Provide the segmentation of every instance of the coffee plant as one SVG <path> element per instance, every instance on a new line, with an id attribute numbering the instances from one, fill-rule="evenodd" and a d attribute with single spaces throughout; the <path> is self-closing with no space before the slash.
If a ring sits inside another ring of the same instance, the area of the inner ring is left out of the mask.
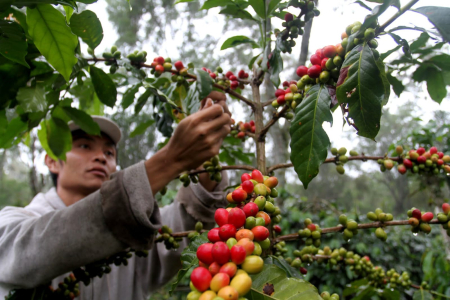
<path id="1" fill-rule="evenodd" d="M 404 290 L 417 289 L 414 298 L 448 297 L 431 290 L 427 282 L 413 283 L 409 274 L 373 264 L 369 256 L 342 248 L 333 249 L 321 242 L 324 235 L 339 233 L 347 243 L 356 235 L 375 229 L 375 237 L 389 244 L 389 226 L 410 226 L 413 234 L 429 234 L 435 225 L 440 225 L 450 235 L 450 206 L 445 202 L 437 215 L 413 208 L 400 220 L 378 208 L 367 214 L 368 223 L 359 223 L 342 213 L 333 227 L 323 228 L 306 218 L 302 229 L 292 234 L 282 235 L 276 173 L 292 166 L 306 189 L 324 163 L 333 163 L 339 175 L 345 173 L 344 165 L 351 161 L 376 161 L 383 173 L 396 167 L 400 174 L 428 177 L 450 172 L 450 157 L 433 146 L 427 149 L 418 144 L 398 145 L 390 156 L 372 156 L 343 148 L 331 148 L 330 140 L 322 126 L 324 122 L 332 122 L 332 114 L 337 108 L 342 111 L 345 123 L 354 128 L 357 135 L 374 141 L 381 126 L 382 107 L 389 101 L 391 87 L 398 96 L 404 89 L 402 82 L 393 75 L 407 70 L 415 82 L 426 82 L 430 98 L 439 103 L 447 96 L 450 56 L 441 50 L 450 39 L 449 8 L 429 6 L 413 8 L 419 0 L 412 0 L 401 8 L 398 0 L 355 1 L 369 11 L 366 17 L 348 25 L 334 41 L 327 41 L 309 57 L 311 62 L 296 68 L 297 77 L 281 82 L 280 74 L 284 67 L 282 53 L 290 54 L 306 24 L 321 14 L 313 0 L 221 0 L 206 0 L 201 9 L 220 7 L 220 14 L 258 24 L 261 35 L 257 41 L 239 34 L 226 40 L 220 49 L 249 45 L 260 52 L 248 62 L 248 70 L 224 70 L 219 66 L 201 67 L 159 56 L 149 61 L 145 50 L 122 53 L 114 46 L 100 55 L 94 52 L 104 36 L 102 26 L 94 11 L 79 11 L 77 4 L 91 4 L 97 0 L 11 0 L 0 3 L 0 148 L 8 148 L 21 142 L 27 143 L 30 131 L 39 126 L 38 135 L 42 147 L 54 159 L 64 159 L 72 144 L 68 121 L 72 120 L 89 134 L 100 134 L 99 128 L 89 115 L 102 114 L 104 107 L 134 108 L 135 115 L 151 106 L 154 118 L 136 126 L 130 137 L 142 134 L 153 124 L 167 139 L 173 133 L 172 125 L 198 109 L 201 100 L 214 90 L 222 91 L 251 109 L 253 120 L 235 122 L 220 155 L 205 162 L 200 170 L 186 170 L 179 178 L 183 185 L 196 184 L 200 173 L 208 173 L 211 179 L 221 182 L 221 170 L 243 170 L 239 185 L 230 188 L 227 194 L 228 206 L 215 212 L 216 227 L 208 231 L 198 222 L 194 231 L 178 233 L 163 225 L 155 242 L 163 242 L 168 249 L 178 249 L 180 239 L 187 238 L 192 242 L 182 253 L 182 267 L 172 288 L 192 270 L 189 300 L 296 299 L 338 299 L 342 297 L 394 299 Z M 6 299 L 74 299 L 79 295 L 80 283 L 88 285 L 92 278 L 102 276 L 111 270 L 110 265 L 127 265 L 127 259 L 133 255 L 145 256 L 149 253 L 130 250 L 76 269 L 55 290 L 47 285 L 29 290 L 13 290 Z M 339 265 L 347 266 L 357 278 L 341 295 L 328 291 L 319 291 L 303 277 L 315 264 L 326 264 L 336 271 Z M 281 117 L 290 121 L 290 163 L 266 166 L 266 134 Z M 436 27 L 434 31 L 405 26 L 389 27 L 407 11 L 423 15 Z M 230 149 L 244 139 L 253 140 L 256 148 L 256 165 L 221 164 L 237 159 L 250 163 L 244 152 Z M 262 103 L 260 89 L 265 77 L 277 88 L 271 100 Z M 404 29 L 422 32 L 411 45 L 397 33 Z M 398 46 L 385 53 L 379 53 L 377 49 L 388 35 Z M 282 28 L 271 31 L 266 22 L 274 17 L 283 20 Z M 398 11 L 381 25 L 378 19 L 392 5 Z M 293 241 L 302 246 L 291 253 L 285 245 Z M 387 61 L 388 56 L 401 49 L 400 59 Z M 80 44 L 87 43 L 89 56 L 82 56 Z M 276 110 L 268 117 L 264 113 L 271 105 Z M 251 97 L 244 96 L 243 90 L 251 90 Z M 426 45 L 431 39 L 432 47 Z"/>

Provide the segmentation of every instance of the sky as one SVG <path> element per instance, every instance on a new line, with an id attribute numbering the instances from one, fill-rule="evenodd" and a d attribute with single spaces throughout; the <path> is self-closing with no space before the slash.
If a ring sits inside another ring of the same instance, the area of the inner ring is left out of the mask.
<path id="1" fill-rule="evenodd" d="M 340 36 L 347 25 L 356 21 L 362 21 L 369 11 L 356 4 L 352 4 L 353 1 L 319 0 L 320 17 L 314 18 L 310 44 L 310 52 L 329 44 L 335 44 L 340 42 Z M 398 107 L 414 98 L 421 110 L 417 112 L 426 123 L 431 117 L 431 112 L 437 110 L 445 110 L 450 112 L 450 97 L 445 98 L 440 105 L 430 99 L 424 83 L 420 93 L 403 92 L 399 99 L 392 91 L 389 103 L 384 107 L 395 113 Z M 330 138 L 332 146 L 357 149 L 358 141 L 363 138 L 357 136 L 353 128 L 346 126 L 342 127 L 342 114 L 338 108 L 333 115 L 333 127 L 328 123 L 324 123 L 323 127 Z M 118 38 L 116 31 L 108 18 L 105 0 L 99 0 L 98 2 L 87 6 L 87 9 L 94 11 L 100 19 L 105 34 L 102 42 L 95 52 L 100 53 L 110 48 Z M 197 21 L 196 26 L 197 33 L 201 36 L 208 34 L 215 35 L 221 26 L 216 26 L 224 22 L 223 16 L 218 14 L 219 8 L 210 9 L 206 18 Z M 424 16 L 413 12 L 407 12 L 387 28 L 391 28 L 401 25 L 422 27 L 432 29 L 431 25 Z M 148 60 L 158 55 L 174 57 L 178 56 L 177 47 L 169 47 L 179 39 L 180 32 L 172 36 L 170 32 L 166 32 L 167 46 L 163 45 L 160 53 L 153 53 L 149 50 Z M 379 52 L 383 53 L 397 46 L 390 37 L 384 37 L 379 40 Z M 236 31 L 225 32 L 217 44 L 215 52 L 221 52 L 220 47 L 226 39 L 237 34 L 247 34 L 244 28 L 243 32 Z M 232 105 L 233 116 L 237 120 L 243 120 L 247 119 L 238 106 Z M 403 30 L 400 35 L 408 40 L 417 37 L 421 32 Z M 380 25 L 384 22 L 398 10 L 390 8 L 379 19 Z M 450 7 L 450 0 L 434 0 L 432 5 Z M 293 57 L 298 58 L 300 51 L 301 38 L 299 38 L 293 50 Z M 429 1 L 421 0 L 413 8 L 429 5 Z M 292 74 L 292 70 L 280 74 L 283 81 Z M 275 18 L 274 27 L 281 28 L 281 20 Z M 347 131 L 354 132 L 352 140 L 345 138 Z M 150 49 L 149 44 L 144 42 L 143 49 Z M 297 15 L 298 9 L 292 8 L 290 12 Z M 402 6 L 408 1 L 400 0 Z M 86 54 L 86 45 L 82 48 Z M 217 66 L 205 66 L 212 69 Z M 258 54 L 258 50 L 254 50 L 254 54 Z M 146 23 L 152 20 L 145 20 Z M 177 4 L 181 6 L 187 4 Z"/>

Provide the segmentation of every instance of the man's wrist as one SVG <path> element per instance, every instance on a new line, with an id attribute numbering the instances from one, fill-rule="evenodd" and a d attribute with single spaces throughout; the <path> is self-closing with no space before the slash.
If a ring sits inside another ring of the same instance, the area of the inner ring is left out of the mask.
<path id="1" fill-rule="evenodd" d="M 165 146 L 149 159 L 144 162 L 147 174 L 148 179 L 154 195 L 171 181 L 183 171 L 183 166 L 170 157 L 168 157 L 167 150 Z"/>

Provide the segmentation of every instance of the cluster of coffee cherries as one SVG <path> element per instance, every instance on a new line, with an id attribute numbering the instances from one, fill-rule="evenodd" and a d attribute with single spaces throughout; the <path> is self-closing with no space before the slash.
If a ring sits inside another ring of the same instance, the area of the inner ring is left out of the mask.
<path id="1" fill-rule="evenodd" d="M 240 139 L 244 139 L 246 136 L 246 132 L 255 133 L 256 128 L 254 120 L 252 120 L 248 122 L 244 122 L 240 121 L 236 124 L 231 127 L 230 135 L 231 135 L 236 138 Z"/>
<path id="2" fill-rule="evenodd" d="M 236 300 L 244 295 L 250 290 L 252 281 L 248 274 L 256 274 L 262 270 L 264 263 L 260 256 L 263 250 L 269 249 L 271 245 L 268 226 L 277 218 L 278 223 L 280 211 L 276 212 L 277 208 L 265 197 L 269 195 L 277 196 L 276 188 L 278 181 L 276 177 L 264 177 L 259 170 L 253 170 L 251 174 L 245 173 L 241 176 L 242 184 L 226 196 L 230 204 L 227 209 L 221 208 L 216 210 L 214 217 L 218 226 L 210 230 L 207 235 L 210 242 L 201 245 L 197 250 L 197 257 L 200 265 L 192 272 L 191 281 L 194 289 L 191 293 L 191 297 L 197 296 L 201 299 L 213 299 L 217 297 Z M 275 217 L 270 217 L 269 213 Z"/>
<path id="3" fill-rule="evenodd" d="M 301 102 L 303 98 L 304 92 L 298 88 L 296 81 L 287 81 L 283 82 L 284 89 L 276 89 L 275 94 L 276 99 L 272 103 L 272 107 L 276 108 L 287 105 L 290 109 L 295 109 L 300 102 Z"/>
<path id="4" fill-rule="evenodd" d="M 172 71 L 172 66 L 171 59 L 169 58 L 165 58 L 161 56 L 155 57 L 150 66 L 151 68 L 150 72 L 156 77 L 159 77 L 162 73 Z"/>
<path id="5" fill-rule="evenodd" d="M 408 210 L 407 214 L 409 218 L 408 223 L 412 226 L 411 231 L 416 234 L 420 231 L 425 232 L 423 233 L 429 234 L 431 231 L 431 227 L 429 223 L 433 218 L 434 216 L 432 212 L 426 212 L 422 213 L 420 210 L 413 207 L 412 209 Z"/>
<path id="6" fill-rule="evenodd" d="M 446 173 L 450 173 L 450 156 L 438 151 L 437 147 L 431 147 L 427 152 L 425 148 L 421 147 L 417 149 L 411 149 L 405 154 L 402 146 L 397 146 L 396 151 L 401 158 L 402 158 L 402 162 L 397 166 L 399 173 L 404 174 L 409 170 L 413 173 L 434 175 L 438 174 L 442 168 Z"/>
<path id="7" fill-rule="evenodd" d="M 225 77 L 221 77 L 223 78 L 216 80 L 219 85 L 229 86 L 232 90 L 234 90 L 238 88 L 242 89 L 246 86 L 244 84 L 239 82 L 238 79 L 247 79 L 250 75 L 243 70 L 239 70 L 237 78 L 236 75 L 231 71 L 229 71 L 225 73 Z"/>
<path id="8" fill-rule="evenodd" d="M 179 243 L 182 239 L 182 237 L 174 237 L 172 236 L 173 230 L 169 227 L 167 225 L 163 225 L 158 231 L 159 234 L 155 241 L 156 242 L 164 242 L 165 247 L 169 250 L 172 249 L 178 249 L 180 245 L 179 244 Z"/>
<path id="9" fill-rule="evenodd" d="M 318 248 L 321 244 L 321 230 L 318 224 L 313 224 L 311 219 L 307 218 L 304 221 L 305 228 L 298 231 L 299 236 L 303 238 L 305 238 L 305 245 L 309 246 L 313 245 Z"/>
<path id="10" fill-rule="evenodd" d="M 118 67 L 117 59 L 121 59 L 121 53 L 115 45 L 113 45 L 110 50 L 110 52 L 105 52 L 101 55 L 106 59 L 105 64 L 111 66 L 110 69 L 110 73 L 113 74 L 117 71 Z M 89 54 L 94 55 L 92 49 L 88 48 L 88 52 Z"/>
<path id="11" fill-rule="evenodd" d="M 344 229 L 343 233 L 343 236 L 344 240 L 349 241 L 355 235 L 358 233 L 358 223 L 354 220 L 350 219 L 349 220 L 345 214 L 341 214 L 339 218 L 339 223 L 346 228 Z"/>
<path id="12" fill-rule="evenodd" d="M 299 66 L 296 71 L 297 75 L 302 78 L 299 81 L 298 87 L 305 90 L 305 92 L 310 89 L 310 85 L 317 83 L 322 83 L 332 85 L 339 77 L 340 68 L 343 62 L 344 50 L 340 44 L 335 45 L 328 45 L 321 49 L 317 49 L 315 53 L 310 58 L 311 65 L 309 67 L 303 66 Z"/>
<path id="13" fill-rule="evenodd" d="M 190 232 L 187 237 L 188 237 L 189 240 L 193 240 L 195 237 L 199 236 L 199 235 L 203 229 L 203 223 L 201 222 L 197 222 L 195 226 L 195 231 Z"/>
<path id="14" fill-rule="evenodd" d="M 338 149 L 336 148 L 331 148 L 331 154 L 335 156 L 336 171 L 340 174 L 342 175 L 345 173 L 344 164 L 348 162 L 348 156 L 346 156 L 347 150 L 345 147 L 342 147 Z M 353 150 L 351 150 L 349 154 L 351 155 L 349 156 L 358 156 L 357 152 Z"/>
<path id="15" fill-rule="evenodd" d="M 442 206 L 443 212 L 438 213 L 437 218 L 440 223 L 442 223 L 443 227 L 443 228 L 447 230 L 447 235 L 450 236 L 450 204 L 448 203 L 443 203 Z"/>
<path id="16" fill-rule="evenodd" d="M 394 219 L 392 214 L 383 212 L 381 208 L 377 208 L 374 212 L 368 212 L 367 214 L 367 218 L 372 221 L 376 221 L 383 222 L 391 221 Z M 383 228 L 379 227 L 378 227 L 375 232 L 376 237 L 383 241 L 387 241 L 387 235 Z"/>
<path id="17" fill-rule="evenodd" d="M 221 182 L 222 180 L 222 173 L 221 175 L 222 167 L 219 161 L 219 156 L 217 155 L 213 157 L 208 161 L 206 161 L 203 165 L 204 169 L 209 173 L 210 179 L 217 182 Z"/>
<path id="18" fill-rule="evenodd" d="M 393 269 L 387 272 L 382 267 L 373 265 L 369 256 L 361 256 L 351 251 L 348 251 L 344 248 L 331 250 L 327 245 L 323 250 L 317 250 L 318 257 L 316 262 L 323 263 L 327 262 L 331 267 L 335 266 L 339 263 L 343 263 L 348 266 L 350 266 L 350 270 L 354 272 L 357 275 L 367 278 L 372 286 L 383 288 L 389 285 L 389 287 L 394 288 L 398 286 L 401 286 L 405 288 L 409 288 L 411 284 L 408 273 L 403 271 L 402 276 Z"/>
<path id="19" fill-rule="evenodd" d="M 292 0 L 289 2 L 289 6 L 302 9 L 301 10 L 298 18 L 290 13 L 286 13 L 284 19 L 285 20 L 281 25 L 285 28 L 281 31 L 275 28 L 274 33 L 276 37 L 281 36 L 282 45 L 281 49 L 283 53 L 291 53 L 293 48 L 296 44 L 294 40 L 300 35 L 304 33 L 303 27 L 304 27 L 306 22 L 307 22 L 316 16 L 319 16 L 320 12 L 315 6 L 315 4 L 312 0 L 308 1 L 300 0 Z M 304 16 L 303 21 L 300 17 Z"/>
<path id="20" fill-rule="evenodd" d="M 295 268 L 299 268 L 299 270 L 303 275 L 307 274 L 307 269 L 301 265 L 303 264 L 310 265 L 314 260 L 314 255 L 319 253 L 319 249 L 313 246 L 304 246 L 299 250 L 297 249 L 293 251 L 293 254 L 295 258 L 293 259 L 289 257 L 285 259 L 291 266 Z"/>
<path id="21" fill-rule="evenodd" d="M 250 229 L 257 225 L 267 226 L 270 224 L 278 224 L 281 220 L 281 212 L 279 207 L 275 206 L 274 198 L 278 197 L 278 190 L 275 188 L 278 184 L 278 179 L 275 177 L 263 176 L 259 170 L 254 170 L 250 173 L 244 173 L 241 177 L 241 185 L 237 187 L 234 191 L 228 194 L 226 198 L 230 204 L 243 209 L 246 215 L 245 228 Z"/>
<path id="22" fill-rule="evenodd" d="M 320 295 L 323 300 L 339 300 L 340 298 L 338 294 L 336 293 L 331 294 L 327 291 L 323 291 Z"/>
<path id="23" fill-rule="evenodd" d="M 56 290 L 51 286 L 49 286 L 49 288 L 55 298 L 60 299 L 74 299 L 74 298 L 79 296 L 80 293 L 79 288 L 79 284 L 73 273 L 70 274 L 70 275 L 66 277 L 63 281 L 58 284 L 58 288 Z"/>
<path id="24" fill-rule="evenodd" d="M 379 59 L 379 51 L 375 50 L 378 46 L 378 42 L 374 39 L 376 35 L 376 28 L 378 25 L 377 21 L 374 21 L 366 30 L 359 33 L 357 37 L 353 39 L 353 42 L 347 53 L 357 45 L 366 42 L 372 50 L 375 60 Z M 348 37 L 353 34 L 357 33 L 360 30 L 362 23 L 358 21 L 347 26 L 345 30 L 341 35 L 341 46 L 346 50 L 349 42 Z"/>

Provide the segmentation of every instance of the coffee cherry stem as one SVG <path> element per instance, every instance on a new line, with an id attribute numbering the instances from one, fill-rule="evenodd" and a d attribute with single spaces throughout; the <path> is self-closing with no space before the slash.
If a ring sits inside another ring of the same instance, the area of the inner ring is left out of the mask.
<path id="1" fill-rule="evenodd" d="M 269 130 L 281 117 L 285 116 L 289 109 L 289 107 L 288 106 L 284 106 L 281 111 L 277 112 L 274 113 L 272 118 L 264 127 L 260 132 L 258 137 L 259 141 L 260 139 L 264 139 L 265 136 Z"/>
<path id="2" fill-rule="evenodd" d="M 358 224 L 357 229 L 366 229 L 382 227 L 395 226 L 399 226 L 410 225 L 408 220 L 401 220 L 399 221 L 395 221 L 381 222 L 379 221 L 375 222 Z M 292 241 L 297 240 L 301 238 L 296 232 L 295 234 L 291 234 L 277 237 L 273 242 L 276 243 L 282 241 Z M 338 226 L 326 228 L 322 228 L 321 234 L 325 234 L 337 232 L 342 232 L 346 227 L 342 225 L 338 225 Z M 442 225 L 436 218 L 427 223 L 433 225 Z"/>

